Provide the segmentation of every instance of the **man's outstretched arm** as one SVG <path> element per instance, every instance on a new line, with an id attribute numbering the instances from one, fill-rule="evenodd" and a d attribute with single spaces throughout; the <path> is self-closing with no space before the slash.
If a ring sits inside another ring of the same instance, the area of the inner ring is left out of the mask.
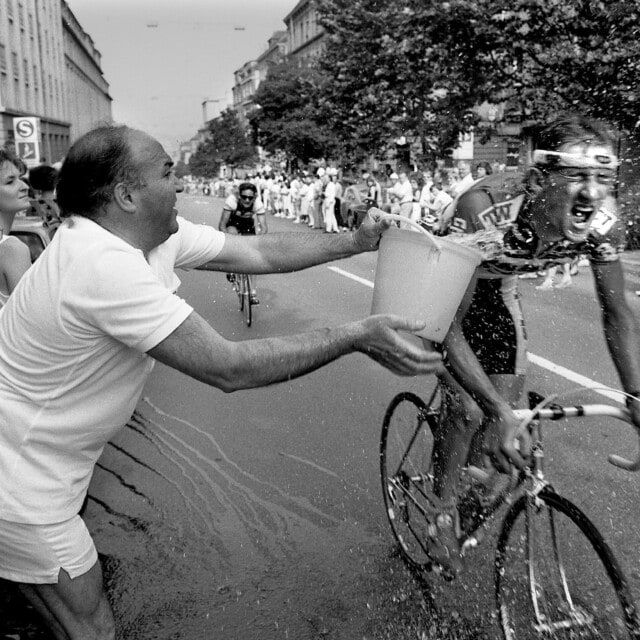
<path id="1" fill-rule="evenodd" d="M 304 375 L 346 354 L 360 351 L 398 375 L 412 376 L 436 373 L 441 367 L 441 355 L 423 349 L 403 338 L 398 330 L 413 332 L 423 328 L 424 323 L 407 321 L 395 316 L 375 316 L 333 328 L 327 328 L 296 335 L 234 342 L 223 339 L 197 312 L 192 312 L 180 326 L 148 353 L 153 358 L 194 378 L 227 392 L 264 386 Z"/>
<path id="2" fill-rule="evenodd" d="M 223 248 L 216 258 L 198 268 L 203 270 L 224 271 L 234 271 L 246 273 L 274 273 L 295 271 L 319 264 L 352 256 L 365 251 L 372 251 L 377 249 L 382 231 L 390 225 L 387 221 L 380 221 L 384 212 L 378 209 L 371 209 L 360 227 L 355 232 L 336 235 L 318 235 L 307 233 L 275 233 L 253 236 L 227 236 Z"/>

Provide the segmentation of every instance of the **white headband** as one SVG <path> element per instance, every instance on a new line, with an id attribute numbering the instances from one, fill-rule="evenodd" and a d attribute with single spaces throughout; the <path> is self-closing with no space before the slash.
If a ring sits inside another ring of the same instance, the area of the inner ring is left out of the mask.
<path id="1" fill-rule="evenodd" d="M 534 150 L 532 156 L 533 163 L 537 165 L 557 167 L 591 168 L 600 169 L 616 169 L 619 163 L 615 155 L 606 153 L 599 153 L 592 155 L 541 150 Z"/>

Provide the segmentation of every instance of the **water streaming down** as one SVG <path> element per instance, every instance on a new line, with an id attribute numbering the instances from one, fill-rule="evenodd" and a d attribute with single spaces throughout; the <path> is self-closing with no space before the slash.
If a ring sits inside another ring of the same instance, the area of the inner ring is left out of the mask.
<path id="1" fill-rule="evenodd" d="M 344 521 L 251 472 L 234 461 L 206 429 L 166 413 L 147 400 L 142 401 L 121 436 L 106 453 L 97 469 L 85 515 L 103 557 L 107 584 L 123 637 L 130 638 L 275 638 L 310 638 L 331 633 L 335 637 L 349 637 L 366 624 L 367 596 L 380 590 L 380 585 L 363 588 L 363 583 L 378 582 L 377 557 L 380 540 L 354 523 Z M 330 482 L 341 481 L 325 473 Z"/>

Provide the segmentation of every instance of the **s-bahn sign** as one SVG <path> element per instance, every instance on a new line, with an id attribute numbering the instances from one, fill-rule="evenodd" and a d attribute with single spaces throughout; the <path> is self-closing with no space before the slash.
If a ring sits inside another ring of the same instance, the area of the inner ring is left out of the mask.
<path id="1" fill-rule="evenodd" d="M 39 162 L 40 154 L 40 135 L 39 118 L 35 117 L 15 117 L 13 120 L 15 143 L 17 155 L 23 160 L 28 167 L 36 166 Z"/>

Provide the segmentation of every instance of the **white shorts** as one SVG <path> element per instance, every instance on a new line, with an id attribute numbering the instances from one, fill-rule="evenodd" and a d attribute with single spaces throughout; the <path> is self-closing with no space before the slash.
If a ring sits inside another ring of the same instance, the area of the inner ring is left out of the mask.
<path id="1" fill-rule="evenodd" d="M 98 559 L 96 548 L 84 522 L 80 516 L 75 516 L 65 522 L 45 525 L 34 525 L 0 520 L 0 577 L 15 582 L 37 584 L 54 584 L 58 582 L 58 575 L 62 568 L 72 579 L 84 574 L 94 566 Z"/>

